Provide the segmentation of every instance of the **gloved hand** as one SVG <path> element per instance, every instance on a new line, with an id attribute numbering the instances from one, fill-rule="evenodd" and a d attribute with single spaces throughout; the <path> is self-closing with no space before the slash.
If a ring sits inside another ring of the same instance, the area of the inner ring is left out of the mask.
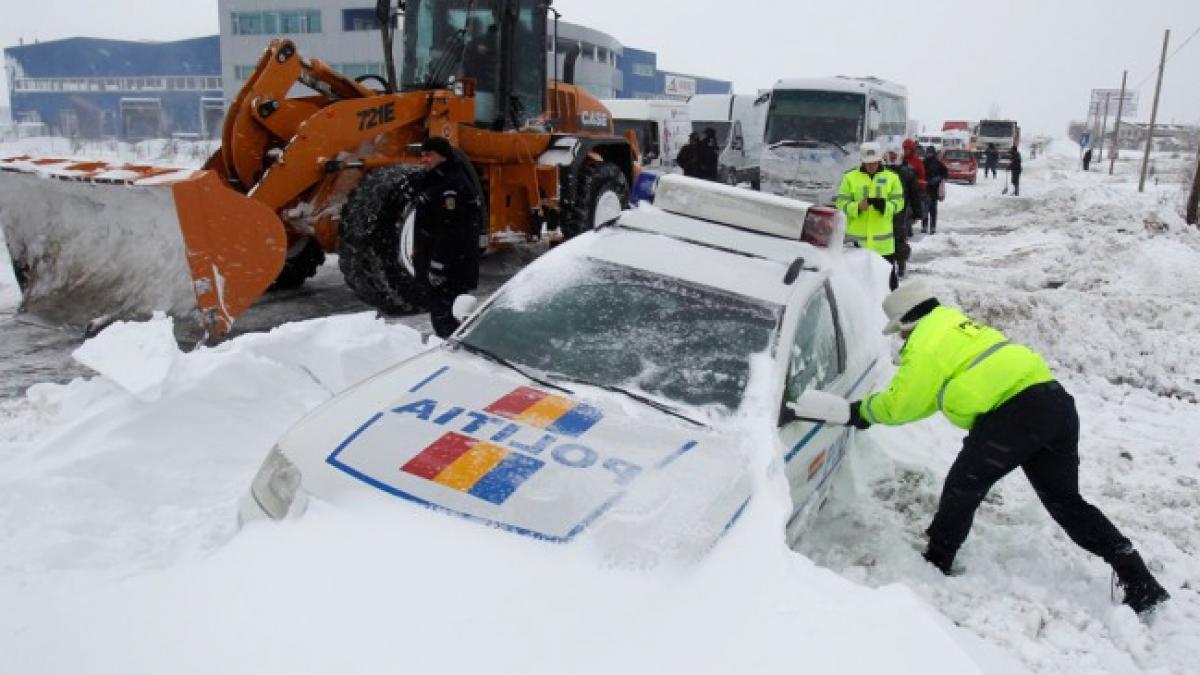
<path id="1" fill-rule="evenodd" d="M 885 213 L 886 207 L 886 201 L 883 197 L 870 198 L 870 205 L 882 214 Z"/>
<path id="2" fill-rule="evenodd" d="M 449 281 L 448 276 L 440 272 L 430 270 L 427 274 L 427 281 L 430 287 L 434 289 L 438 289 L 446 285 Z"/>
<path id="3" fill-rule="evenodd" d="M 872 424 L 862 416 L 860 411 L 862 400 L 850 403 L 850 415 L 847 424 L 861 430 L 867 430 Z"/>

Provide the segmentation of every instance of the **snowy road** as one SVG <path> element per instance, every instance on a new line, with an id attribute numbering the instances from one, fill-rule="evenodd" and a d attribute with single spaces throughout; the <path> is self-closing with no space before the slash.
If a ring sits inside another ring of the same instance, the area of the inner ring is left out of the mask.
<path id="1" fill-rule="evenodd" d="M 1080 406 L 1082 490 L 1134 541 L 1174 597 L 1147 625 L 1110 599 L 1108 568 L 1067 541 L 1019 474 L 1002 480 L 981 508 L 953 578 L 944 578 L 918 557 L 927 523 L 962 434 L 940 418 L 896 429 L 874 428 L 855 446 L 832 499 L 795 555 L 781 545 L 787 495 L 766 471 L 772 458 L 759 456 L 764 481 L 739 523 L 701 565 L 626 568 L 596 558 L 587 546 L 550 547 L 416 508 L 365 514 L 317 503 L 299 520 L 236 529 L 236 505 L 273 440 L 297 418 L 342 388 L 423 347 L 413 329 L 360 314 L 286 325 L 274 332 L 243 335 L 217 348 L 179 353 L 160 324 L 123 324 L 126 336 L 91 342 L 88 359 L 106 374 L 0 399 L 0 653 L 0 672 L 179 673 L 243 672 L 600 673 L 988 672 L 1178 674 L 1200 672 L 1200 451 L 1200 340 L 1200 233 L 1181 224 L 1176 184 L 1136 194 L 1126 164 L 1117 178 L 1076 172 L 1073 146 L 1028 163 L 1022 198 L 1000 196 L 1000 182 L 952 188 L 936 235 L 917 241 L 911 271 L 930 278 L 948 300 L 1040 350 Z M 269 298 L 243 321 L 243 331 L 306 316 L 357 311 L 332 266 L 304 290 Z M 67 356 L 78 343 L 43 331 L 3 357 L 21 380 L 66 379 L 81 371 Z M 514 267 L 496 260 L 496 282 Z M 424 328 L 424 316 L 400 320 Z"/>

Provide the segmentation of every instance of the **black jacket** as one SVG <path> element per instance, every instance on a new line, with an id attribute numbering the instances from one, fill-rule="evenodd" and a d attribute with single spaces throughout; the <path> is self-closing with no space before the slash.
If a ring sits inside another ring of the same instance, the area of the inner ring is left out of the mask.
<path id="1" fill-rule="evenodd" d="M 999 160 L 999 153 L 997 149 L 993 147 L 989 147 L 985 152 L 985 166 L 994 168 L 998 166 Z"/>
<path id="2" fill-rule="evenodd" d="M 447 160 L 425 174 L 414 200 L 416 205 L 415 216 L 414 265 L 418 279 L 425 279 L 431 271 L 448 277 L 451 283 L 460 290 L 468 290 L 477 287 L 479 274 L 479 236 L 482 231 L 480 197 L 465 169 L 454 160 Z"/>
<path id="3" fill-rule="evenodd" d="M 923 160 L 925 168 L 928 193 L 935 195 L 938 193 L 939 185 L 948 178 L 948 169 L 940 160 L 935 157 L 927 157 Z"/>
<path id="4" fill-rule="evenodd" d="M 895 215 L 898 220 L 906 211 L 912 220 L 919 220 L 922 216 L 921 201 L 919 191 L 919 186 L 915 172 L 911 166 L 902 163 L 895 165 L 886 165 L 885 168 L 897 174 L 903 187 L 905 206 L 905 210 Z"/>
<path id="5" fill-rule="evenodd" d="M 1014 173 L 1018 173 L 1022 171 L 1022 158 L 1020 152 L 1015 147 L 1009 151 L 1010 165 L 1009 170 Z"/>
<path id="6" fill-rule="evenodd" d="M 694 177 L 698 175 L 699 169 L 698 165 L 699 155 L 700 141 L 689 141 L 679 152 L 676 158 L 676 162 L 683 171 L 685 176 L 689 176 Z"/>
<path id="7" fill-rule="evenodd" d="M 714 140 L 708 139 L 703 139 L 698 145 L 696 153 L 696 177 L 714 181 L 718 180 L 719 168 L 719 157 L 720 151 Z"/>

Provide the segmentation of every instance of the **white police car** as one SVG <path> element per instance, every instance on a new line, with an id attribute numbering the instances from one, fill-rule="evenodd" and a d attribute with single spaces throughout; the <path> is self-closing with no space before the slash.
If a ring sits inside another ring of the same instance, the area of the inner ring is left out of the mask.
<path id="1" fill-rule="evenodd" d="M 334 503 L 364 498 L 390 500 L 399 508 L 426 507 L 547 541 L 566 542 L 593 535 L 615 547 L 664 548 L 685 556 L 707 550 L 735 520 L 753 493 L 747 439 L 769 438 L 785 465 L 796 509 L 787 531 L 792 540 L 801 534 L 844 457 L 852 428 L 797 418 L 791 406 L 804 392 L 823 391 L 852 399 L 868 392 L 876 379 L 886 266 L 874 253 L 842 248 L 845 221 L 836 210 L 677 176 L 665 176 L 658 187 L 654 205 L 624 212 L 617 220 L 557 247 L 518 274 L 475 311 L 456 302 L 456 312 L 470 315 L 450 340 L 336 396 L 295 425 L 270 452 L 243 503 L 243 516 L 282 517 L 299 511 L 308 494 Z"/>

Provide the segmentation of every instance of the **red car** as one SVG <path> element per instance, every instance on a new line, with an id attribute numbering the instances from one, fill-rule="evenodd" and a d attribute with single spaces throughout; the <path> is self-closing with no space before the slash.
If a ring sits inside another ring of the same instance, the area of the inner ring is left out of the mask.
<path id="1" fill-rule="evenodd" d="M 947 168 L 949 181 L 963 181 L 974 185 L 977 180 L 978 163 L 974 153 L 967 150 L 955 149 L 948 149 L 943 152 L 943 162 Z"/>

